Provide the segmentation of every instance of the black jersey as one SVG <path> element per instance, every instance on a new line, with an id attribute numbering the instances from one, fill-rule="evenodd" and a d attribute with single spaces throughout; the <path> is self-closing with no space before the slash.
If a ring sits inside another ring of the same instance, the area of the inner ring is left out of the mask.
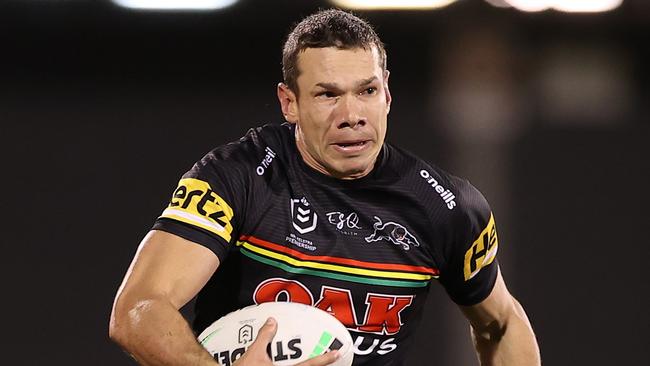
<path id="1" fill-rule="evenodd" d="M 437 279 L 456 303 L 466 305 L 478 303 L 489 294 L 495 282 L 497 271 L 495 257 L 498 245 L 494 219 L 485 198 L 471 184 L 385 142 L 372 172 L 357 180 L 340 180 L 319 173 L 304 163 L 295 144 L 294 125 L 282 124 L 252 129 L 238 141 L 214 149 L 183 176 L 168 206 L 152 228 L 169 232 L 210 248 L 220 259 L 220 267 L 197 296 L 193 328 L 197 333 L 228 312 L 252 304 L 273 301 L 291 301 L 312 305 L 331 313 L 349 329 L 355 342 L 355 365 L 401 365 L 421 315 L 430 283 Z"/>

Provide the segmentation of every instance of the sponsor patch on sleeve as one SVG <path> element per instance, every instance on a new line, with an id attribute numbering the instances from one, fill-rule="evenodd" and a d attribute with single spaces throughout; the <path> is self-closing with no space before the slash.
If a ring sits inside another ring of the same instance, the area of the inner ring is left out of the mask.
<path id="1" fill-rule="evenodd" d="M 464 259 L 464 279 L 467 281 L 474 277 L 482 268 L 492 263 L 497 254 L 498 246 L 498 241 L 494 217 L 491 213 L 489 221 L 484 229 L 465 254 Z"/>
<path id="2" fill-rule="evenodd" d="M 213 191 L 209 183 L 198 179 L 190 178 L 185 178 L 180 180 L 179 184 L 173 195 L 168 207 L 164 210 L 160 217 L 177 220 L 203 229 L 219 236 L 228 242 L 230 242 L 233 229 L 231 223 L 233 212 L 232 208 L 217 193 Z"/>

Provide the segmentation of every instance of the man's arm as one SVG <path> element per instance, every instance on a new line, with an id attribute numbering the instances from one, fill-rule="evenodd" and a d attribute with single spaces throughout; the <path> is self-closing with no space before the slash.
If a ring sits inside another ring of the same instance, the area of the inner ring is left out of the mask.
<path id="1" fill-rule="evenodd" d="M 206 248 L 172 234 L 160 231 L 151 231 L 143 240 L 117 293 L 111 315 L 109 331 L 111 339 L 118 343 L 142 365 L 217 365 L 214 359 L 197 341 L 188 324 L 178 310 L 198 293 L 219 266 L 219 260 L 213 252 Z"/>
<path id="2" fill-rule="evenodd" d="M 515 365 L 520 366 L 541 365 L 540 354 L 533 330 L 524 310 L 517 300 L 509 293 L 499 270 L 494 288 L 489 296 L 479 304 L 471 306 L 461 306 L 461 309 L 471 324 L 473 338 L 480 362 L 484 366 Z"/>
<path id="3" fill-rule="evenodd" d="M 178 310 L 198 293 L 219 266 L 218 257 L 207 248 L 169 233 L 153 230 L 144 238 L 117 293 L 110 319 L 109 333 L 111 338 L 134 357 L 142 365 L 181 365 L 185 366 L 218 365 L 211 355 L 200 345 L 186 321 Z M 271 319 L 259 331 L 256 339 L 235 365 L 273 366 L 266 350 L 277 330 L 277 323 Z M 338 354 L 335 350 L 300 363 L 296 366 L 322 366 L 330 364 L 338 358 Z"/>

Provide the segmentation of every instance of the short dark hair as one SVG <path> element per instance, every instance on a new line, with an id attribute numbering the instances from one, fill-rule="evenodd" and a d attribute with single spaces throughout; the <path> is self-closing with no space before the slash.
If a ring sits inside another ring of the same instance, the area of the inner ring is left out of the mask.
<path id="1" fill-rule="evenodd" d="M 297 79 L 300 74 L 297 63 L 299 53 L 308 48 L 318 48 L 335 47 L 342 49 L 362 48 L 370 51 L 374 45 L 377 49 L 380 58 L 379 62 L 382 70 L 386 70 L 386 54 L 384 46 L 379 37 L 368 22 L 350 13 L 336 9 L 329 9 L 317 12 L 305 18 L 296 25 L 288 36 L 283 48 L 282 66 L 284 82 L 294 93 L 298 93 Z"/>

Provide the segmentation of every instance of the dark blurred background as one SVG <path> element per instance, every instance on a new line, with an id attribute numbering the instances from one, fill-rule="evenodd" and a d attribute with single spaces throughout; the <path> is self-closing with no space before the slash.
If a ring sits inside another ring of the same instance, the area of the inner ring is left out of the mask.
<path id="1" fill-rule="evenodd" d="M 139 242 L 164 206 L 180 175 L 209 149 L 240 136 L 250 127 L 282 120 L 274 90 L 280 78 L 280 49 L 291 24 L 319 8 L 332 6 L 328 1 L 242 0 L 225 9 L 205 12 L 138 11 L 101 0 L 0 0 L 0 161 L 2 168 L 2 264 L 3 362 L 8 364 L 128 365 L 133 363 L 107 338 L 107 325 L 113 297 Z M 356 11 L 374 24 L 388 49 L 393 101 L 387 139 L 474 183 L 492 203 L 500 230 L 500 262 L 509 287 L 525 307 L 534 326 L 546 365 L 638 365 L 649 359 L 650 329 L 647 273 L 650 218 L 650 55 L 650 1 L 626 0 L 617 9 L 604 13 L 527 12 L 507 7 L 499 0 L 465 0 L 434 10 Z M 437 284 L 433 285 L 426 314 L 409 365 L 476 365 L 465 321 Z"/>

